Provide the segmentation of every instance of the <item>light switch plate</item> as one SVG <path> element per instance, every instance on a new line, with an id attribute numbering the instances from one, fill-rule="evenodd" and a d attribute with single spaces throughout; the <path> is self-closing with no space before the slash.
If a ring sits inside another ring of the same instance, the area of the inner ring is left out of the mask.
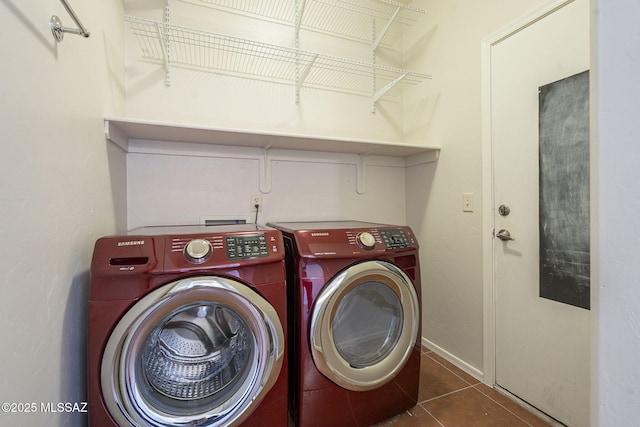
<path id="1" fill-rule="evenodd" d="M 474 212 L 474 193 L 463 193 L 463 212 Z"/>

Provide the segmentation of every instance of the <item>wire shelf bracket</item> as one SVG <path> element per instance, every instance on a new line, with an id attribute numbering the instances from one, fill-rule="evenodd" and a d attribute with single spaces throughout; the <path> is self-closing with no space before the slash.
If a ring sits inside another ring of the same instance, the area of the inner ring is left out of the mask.
<path id="1" fill-rule="evenodd" d="M 303 86 L 306 79 L 314 65 L 319 54 L 314 54 L 312 58 L 306 65 L 302 73 L 298 73 L 296 85 L 296 104 L 300 103 L 300 90 Z M 300 64 L 298 62 L 297 66 L 298 68 Z"/>
<path id="2" fill-rule="evenodd" d="M 388 92 L 396 85 L 402 81 L 407 75 L 403 74 L 376 92 L 374 94 L 372 100 L 374 105 L 381 98 Z"/>
<path id="3" fill-rule="evenodd" d="M 62 42 L 64 38 L 64 33 L 69 33 L 82 36 L 87 39 L 91 34 L 85 26 L 82 23 L 74 11 L 66 0 L 61 0 L 61 2 L 68 13 L 78 28 L 72 28 L 63 26 L 60 18 L 56 15 L 52 15 L 50 21 L 50 27 L 54 37 L 57 42 Z"/>
<path id="4" fill-rule="evenodd" d="M 376 51 L 382 40 L 385 36 L 396 18 L 401 9 L 398 7 L 385 25 L 382 29 L 380 33 L 376 36 L 372 44 L 372 48 L 374 52 Z M 375 26 L 375 22 L 374 20 L 374 24 Z"/>
<path id="5" fill-rule="evenodd" d="M 302 23 L 306 4 L 306 0 L 296 0 L 296 4 L 295 27 L 295 31 L 296 39 L 298 39 L 300 30 Z"/>
<path id="6" fill-rule="evenodd" d="M 169 0 L 167 0 L 165 5 L 164 22 L 164 34 L 160 33 L 159 28 L 158 31 L 159 39 L 164 40 L 163 59 L 163 64 L 165 72 L 165 86 L 167 87 L 171 86 L 171 74 L 170 70 L 171 54 L 170 36 L 171 14 L 171 10 Z"/>

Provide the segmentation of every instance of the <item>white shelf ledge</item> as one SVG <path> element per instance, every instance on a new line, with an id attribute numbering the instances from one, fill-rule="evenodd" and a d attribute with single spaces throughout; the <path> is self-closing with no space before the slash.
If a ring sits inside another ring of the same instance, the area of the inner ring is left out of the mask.
<path id="1" fill-rule="evenodd" d="M 440 149 L 436 147 L 411 146 L 392 142 L 318 136 L 239 129 L 220 128 L 161 122 L 126 118 L 105 117 L 105 136 L 110 140 L 128 151 L 128 139 L 160 141 L 185 142 L 230 146 L 259 148 L 264 150 L 277 149 L 328 152 L 399 157 L 406 157 L 429 153 L 434 155 L 436 160 Z"/>
<path id="2" fill-rule="evenodd" d="M 440 149 L 436 147 L 420 147 L 380 141 L 363 140 L 266 132 L 238 129 L 227 129 L 150 121 L 112 117 L 105 117 L 104 122 L 105 138 L 129 152 L 129 140 L 138 140 L 154 142 L 162 142 L 208 144 L 224 147 L 254 148 L 261 150 L 259 155 L 254 154 L 250 157 L 258 160 L 260 171 L 260 191 L 268 194 L 271 190 L 271 166 L 272 158 L 269 151 L 273 149 L 303 151 L 320 153 L 340 153 L 352 155 L 348 163 L 356 165 L 356 191 L 360 194 L 366 193 L 366 168 L 369 156 L 377 156 L 403 158 L 402 163 L 405 167 L 434 162 L 438 159 Z M 179 154 L 182 150 L 176 149 L 172 154 Z"/>

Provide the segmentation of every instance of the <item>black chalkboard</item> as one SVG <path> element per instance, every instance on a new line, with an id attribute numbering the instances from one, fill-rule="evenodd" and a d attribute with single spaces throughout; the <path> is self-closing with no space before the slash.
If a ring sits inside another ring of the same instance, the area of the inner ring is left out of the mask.
<path id="1" fill-rule="evenodd" d="M 539 88 L 539 205 L 540 218 L 539 225 L 540 247 L 540 296 L 586 309 L 590 309 L 590 222 L 589 207 L 590 203 L 589 182 L 589 72 L 586 71 Z"/>

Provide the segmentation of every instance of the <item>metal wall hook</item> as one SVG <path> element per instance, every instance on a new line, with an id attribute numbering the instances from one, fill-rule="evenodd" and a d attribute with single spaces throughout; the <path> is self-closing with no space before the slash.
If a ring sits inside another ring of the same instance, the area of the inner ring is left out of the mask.
<path id="1" fill-rule="evenodd" d="M 61 21 L 58 16 L 52 15 L 50 22 L 51 30 L 53 34 L 56 41 L 61 42 L 64 37 L 64 33 L 69 33 L 73 34 L 80 35 L 86 38 L 90 36 L 90 32 L 86 29 L 77 16 L 71 7 L 66 0 L 61 0 L 62 3 L 66 10 L 73 20 L 78 28 L 72 28 L 63 26 Z"/>

